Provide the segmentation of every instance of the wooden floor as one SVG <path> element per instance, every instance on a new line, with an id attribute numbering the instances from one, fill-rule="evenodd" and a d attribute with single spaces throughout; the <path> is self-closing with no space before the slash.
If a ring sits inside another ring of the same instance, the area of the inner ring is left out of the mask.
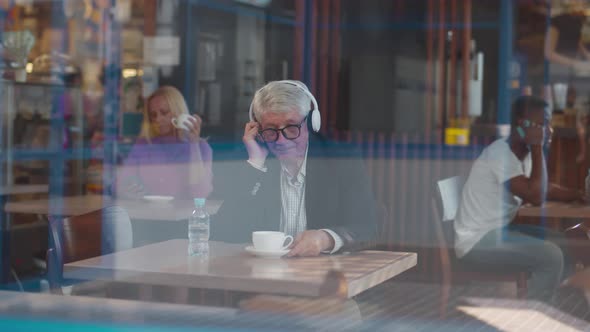
<path id="1" fill-rule="evenodd" d="M 259 323 L 267 320 L 274 323 L 281 319 L 300 322 L 311 330 L 341 331 L 492 331 L 590 331 L 590 312 L 587 300 L 581 293 L 571 289 L 565 289 L 559 292 L 552 304 L 535 301 L 517 300 L 514 295 L 515 287 L 510 284 L 479 284 L 459 286 L 454 287 L 448 308 L 448 313 L 445 319 L 439 318 L 439 295 L 440 289 L 437 284 L 392 280 L 359 295 L 347 302 L 345 314 L 334 314 L 330 308 L 309 307 L 308 313 L 313 310 L 315 318 L 307 314 L 297 318 L 288 314 L 279 319 L 273 314 L 257 313 L 256 321 Z M 174 299 L 168 296 L 159 296 L 150 301 L 168 302 Z M 167 290 L 161 288 L 160 295 L 169 295 Z M 245 313 L 240 319 L 251 318 L 249 314 Z"/>
<path id="2" fill-rule="evenodd" d="M 562 290 L 556 297 L 555 302 L 550 305 L 541 302 L 517 300 L 502 286 L 498 284 L 461 286 L 454 287 L 446 320 L 440 320 L 438 310 L 440 289 L 436 284 L 401 282 L 392 282 L 364 293 L 356 298 L 363 320 L 364 328 L 368 331 L 533 331 L 590 331 L 590 312 L 586 298 L 579 292 L 569 289 Z"/>
<path id="3" fill-rule="evenodd" d="M 280 326 L 279 330 L 366 331 L 542 331 L 590 331 L 590 312 L 587 300 L 581 293 L 568 289 L 559 292 L 552 304 L 533 301 L 515 300 L 509 285 L 485 284 L 454 287 L 446 319 L 439 319 L 439 288 L 437 284 L 393 280 L 354 297 L 346 315 L 319 314 L 319 320 L 289 315 L 280 316 L 269 314 L 243 312 L 236 308 L 226 310 L 234 312 L 230 320 L 219 320 L 228 326 L 257 327 L 264 326 L 271 330 Z M 196 315 L 192 312 L 200 307 L 193 305 L 179 305 L 165 306 L 172 298 L 162 297 L 154 302 L 123 302 L 122 308 L 134 308 L 127 313 L 118 309 L 111 313 L 105 308 L 100 310 L 92 309 L 93 300 L 82 300 L 81 305 L 68 306 L 64 295 L 62 305 L 55 297 L 47 298 L 44 304 L 38 300 L 20 306 L 15 302 L 0 301 L 0 313 L 27 315 L 27 310 L 36 315 L 69 319 L 91 318 L 98 322 L 121 321 L 141 324 L 167 326 L 202 326 L 219 324 L 212 315 Z M 138 310 L 140 305 L 157 305 L 148 311 Z M 360 323 L 354 320 L 357 311 Z M 186 315 L 181 315 L 186 310 Z"/>

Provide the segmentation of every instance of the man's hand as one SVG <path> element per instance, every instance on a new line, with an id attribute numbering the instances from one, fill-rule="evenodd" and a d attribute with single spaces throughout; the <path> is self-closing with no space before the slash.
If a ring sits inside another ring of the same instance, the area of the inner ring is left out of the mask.
<path id="1" fill-rule="evenodd" d="M 249 156 L 249 160 L 259 165 L 263 165 L 269 152 L 267 148 L 263 146 L 256 141 L 256 137 L 258 134 L 259 126 L 258 122 L 250 121 L 245 126 L 243 138 L 243 142 L 247 150 Z"/>
<path id="2" fill-rule="evenodd" d="M 286 256 L 291 257 L 299 256 L 301 257 L 308 256 L 317 256 L 324 251 L 332 250 L 334 247 L 334 240 L 330 234 L 322 230 L 307 230 L 297 235 L 291 247 L 291 251 Z"/>
<path id="3" fill-rule="evenodd" d="M 525 128 L 525 137 L 524 139 L 526 144 L 531 145 L 542 145 L 545 141 L 545 130 L 542 126 L 532 125 L 529 127 Z"/>

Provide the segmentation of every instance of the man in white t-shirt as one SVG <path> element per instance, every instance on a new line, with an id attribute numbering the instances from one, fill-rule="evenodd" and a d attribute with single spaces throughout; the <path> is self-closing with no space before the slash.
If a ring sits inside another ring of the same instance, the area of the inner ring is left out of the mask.
<path id="1" fill-rule="evenodd" d="M 550 129 L 545 111 L 546 103 L 541 99 L 529 96 L 517 98 L 512 107 L 511 133 L 509 137 L 497 140 L 485 149 L 475 162 L 463 190 L 461 204 L 454 224 L 455 230 L 455 252 L 462 262 L 492 270 L 503 269 L 527 270 L 531 272 L 531 278 L 528 285 L 528 292 L 531 297 L 543 298 L 549 296 L 562 279 L 564 270 L 571 268 L 567 255 L 564 255 L 565 239 L 562 234 L 539 226 L 523 225 L 510 225 L 523 201 L 539 206 L 546 198 L 550 200 L 570 201 L 583 199 L 583 193 L 548 183 L 543 147 L 550 139 Z"/>

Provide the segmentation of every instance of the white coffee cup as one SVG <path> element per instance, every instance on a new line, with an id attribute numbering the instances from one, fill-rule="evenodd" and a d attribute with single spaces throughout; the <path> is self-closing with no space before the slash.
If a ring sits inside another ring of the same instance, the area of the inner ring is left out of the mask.
<path id="1" fill-rule="evenodd" d="M 274 252 L 284 250 L 290 246 L 293 241 L 293 237 L 282 232 L 270 231 L 256 231 L 252 233 L 252 239 L 253 245 L 256 250 Z M 289 240 L 287 244 L 284 243 L 287 239 Z"/>
<path id="2" fill-rule="evenodd" d="M 179 129 L 188 130 L 191 126 L 191 122 L 188 118 L 192 118 L 196 120 L 197 119 L 189 114 L 182 114 L 177 117 L 171 119 L 171 124 L 172 122 L 173 126 Z"/>

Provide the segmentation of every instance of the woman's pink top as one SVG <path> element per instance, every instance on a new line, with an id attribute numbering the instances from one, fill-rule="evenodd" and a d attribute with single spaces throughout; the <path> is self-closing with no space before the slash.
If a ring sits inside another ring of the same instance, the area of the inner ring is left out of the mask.
<path id="1" fill-rule="evenodd" d="M 145 195 L 161 195 L 172 196 L 181 199 L 205 198 L 212 192 L 212 150 L 210 146 L 204 139 L 196 143 L 182 142 L 173 137 L 160 137 L 152 139 L 151 145 L 144 139 L 139 139 L 133 147 L 117 174 L 117 190 L 119 195 L 133 185 L 142 187 Z"/>

